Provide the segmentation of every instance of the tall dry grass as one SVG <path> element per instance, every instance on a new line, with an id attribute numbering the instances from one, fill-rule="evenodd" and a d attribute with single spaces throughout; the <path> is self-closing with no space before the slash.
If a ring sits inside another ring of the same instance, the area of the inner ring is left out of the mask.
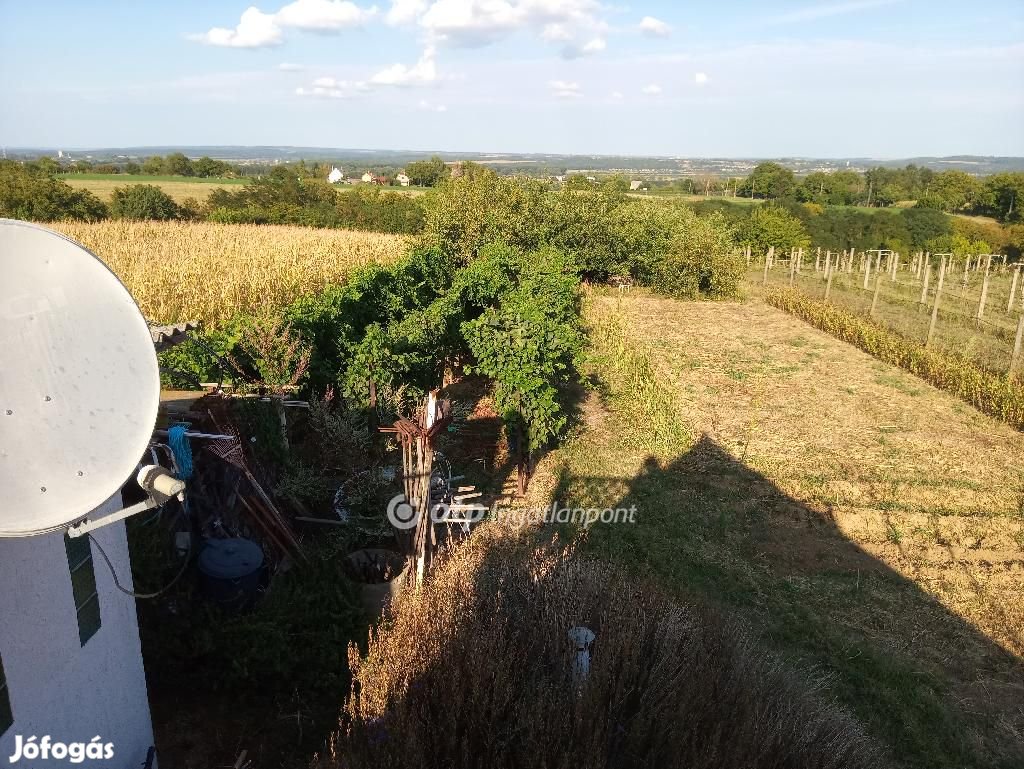
<path id="1" fill-rule="evenodd" d="M 849 769 L 887 765 L 848 716 L 763 652 L 736 626 L 710 611 L 671 602 L 650 585 L 627 577 L 610 566 L 547 547 L 534 548 L 521 539 L 497 534 L 495 523 L 479 528 L 437 571 L 425 590 L 399 598 L 392 619 L 370 640 L 366 658 L 350 650 L 354 686 L 346 708 L 346 728 L 322 760 L 321 769 L 373 767 L 660 767 L 762 769 L 767 767 Z M 596 632 L 590 676 L 579 689 L 572 681 L 569 629 L 581 623 Z"/>
<path id="2" fill-rule="evenodd" d="M 328 284 L 341 282 L 358 266 L 395 261 L 407 250 L 408 238 L 388 234 L 269 225 L 246 225 L 182 222 L 154 222 L 107 221 L 98 223 L 69 222 L 48 224 L 94 251 L 124 282 L 148 319 L 164 323 L 198 319 L 216 327 L 239 312 L 258 312 L 283 307 L 301 295 L 315 292 Z"/>

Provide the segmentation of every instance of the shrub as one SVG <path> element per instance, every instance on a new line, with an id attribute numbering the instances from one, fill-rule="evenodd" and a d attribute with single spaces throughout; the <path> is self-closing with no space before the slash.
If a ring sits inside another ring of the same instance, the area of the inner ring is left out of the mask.
<path id="1" fill-rule="evenodd" d="M 542 242 L 545 228 L 541 214 L 545 184 L 535 180 L 500 177 L 489 169 L 465 163 L 461 174 L 447 179 L 426 196 L 426 209 L 423 233 L 425 242 L 466 261 L 471 260 L 482 246 L 495 242 L 502 242 L 528 250 L 535 248 Z"/>
<path id="2" fill-rule="evenodd" d="M 764 298 L 769 304 L 791 313 L 824 331 L 865 351 L 883 361 L 902 368 L 951 393 L 980 410 L 1019 429 L 1024 429 L 1024 387 L 1006 376 L 984 370 L 966 358 L 955 353 L 938 352 L 906 338 L 872 320 L 861 317 L 849 311 L 790 289 L 776 289 L 768 292 Z"/>
<path id="3" fill-rule="evenodd" d="M 740 245 L 749 246 L 758 253 L 766 253 L 771 246 L 778 251 L 788 251 L 792 248 L 808 247 L 811 241 L 801 221 L 783 208 L 765 205 L 753 209 L 746 221 L 741 222 L 737 228 L 737 238 Z"/>
<path id="4" fill-rule="evenodd" d="M 146 184 L 135 184 L 114 189 L 111 196 L 111 213 L 114 218 L 134 220 L 173 220 L 181 217 L 181 210 L 171 197 L 158 186 Z"/>
<path id="5" fill-rule="evenodd" d="M 392 620 L 371 638 L 364 658 L 351 647 L 352 692 L 345 709 L 350 723 L 322 767 L 499 767 L 576 765 L 590 768 L 648 766 L 700 769 L 799 767 L 822 769 L 884 767 L 886 762 L 848 715 L 813 692 L 807 683 L 761 651 L 737 625 L 702 607 L 674 604 L 651 585 L 630 579 L 613 567 L 497 535 L 494 527 L 484 527 L 440 566 L 425 589 L 400 595 Z M 597 633 L 586 681 L 574 681 L 569 629 L 582 624 Z"/>
<path id="6" fill-rule="evenodd" d="M 47 165 L 26 166 L 14 161 L 0 160 L 0 216 L 30 221 L 45 222 L 70 219 L 94 222 L 106 219 L 109 213 L 105 204 L 87 190 L 78 190 L 51 176 Z"/>

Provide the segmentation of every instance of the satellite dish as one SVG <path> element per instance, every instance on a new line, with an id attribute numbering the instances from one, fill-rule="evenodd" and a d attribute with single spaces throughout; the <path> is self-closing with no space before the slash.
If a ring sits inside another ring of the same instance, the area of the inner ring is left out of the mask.
<path id="1" fill-rule="evenodd" d="M 113 495 L 135 471 L 150 442 L 159 404 L 160 383 L 157 361 L 148 326 L 128 290 L 93 253 L 59 233 L 24 222 L 0 219 L 0 484 L 0 537 L 23 537 L 62 529 L 82 518 Z"/>

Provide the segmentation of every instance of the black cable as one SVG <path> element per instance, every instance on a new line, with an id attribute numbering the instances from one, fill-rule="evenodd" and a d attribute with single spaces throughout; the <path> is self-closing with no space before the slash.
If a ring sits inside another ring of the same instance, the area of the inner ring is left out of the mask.
<path id="1" fill-rule="evenodd" d="M 111 573 L 116 588 L 122 592 L 137 599 L 152 599 L 161 596 L 173 587 L 185 573 L 189 564 L 192 550 L 192 533 L 189 532 L 188 548 L 185 555 L 182 567 L 172 580 L 164 587 L 156 592 L 143 594 L 137 593 L 122 586 L 117 576 L 114 566 L 103 548 L 91 533 L 87 534 L 92 543 L 96 546 L 107 565 Z"/>

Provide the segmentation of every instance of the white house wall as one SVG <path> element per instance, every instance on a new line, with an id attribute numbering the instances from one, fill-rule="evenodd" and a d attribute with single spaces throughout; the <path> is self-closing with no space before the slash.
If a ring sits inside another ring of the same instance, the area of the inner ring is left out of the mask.
<path id="1" fill-rule="evenodd" d="M 9 689 L 14 723 L 0 738 L 0 765 L 15 767 L 103 767 L 107 769 L 139 769 L 153 740 L 134 598 L 116 590 L 109 569 L 95 546 L 91 544 L 101 616 L 101 628 L 81 647 L 63 533 L 13 539 L 0 538 L 0 652 Z M 54 742 L 88 742 L 97 735 L 114 746 L 114 759 L 73 764 L 66 760 L 8 762 L 14 751 L 16 734 L 26 738 L 49 735 Z M 122 521 L 92 532 L 113 562 L 120 582 L 131 590 L 132 581 L 125 525 Z M 118 510 L 121 506 L 119 494 L 100 507 L 97 512 Z"/>

